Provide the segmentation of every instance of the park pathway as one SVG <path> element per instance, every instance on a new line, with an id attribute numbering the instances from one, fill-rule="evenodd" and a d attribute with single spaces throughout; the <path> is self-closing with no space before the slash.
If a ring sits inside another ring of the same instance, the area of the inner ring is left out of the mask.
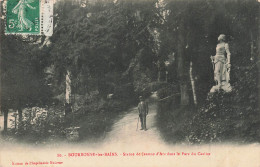
<path id="1" fill-rule="evenodd" d="M 104 144 L 115 147 L 130 149 L 137 149 L 137 148 L 145 150 L 157 146 L 161 148 L 166 147 L 166 143 L 163 140 L 160 135 L 160 133 L 156 126 L 156 117 L 155 119 L 157 112 L 157 96 L 155 92 L 148 100 L 149 108 L 149 112 L 147 116 L 147 131 L 140 130 L 141 126 L 141 124 L 139 120 L 138 119 L 138 111 L 137 107 L 132 108 L 124 117 L 114 124 L 111 131 L 106 135 L 105 142 Z"/>
<path id="2" fill-rule="evenodd" d="M 80 167 L 84 166 L 111 167 L 131 167 L 135 166 L 142 167 L 160 167 L 158 166 L 169 167 L 176 166 L 181 167 L 194 166 L 205 167 L 234 166 L 239 167 L 246 166 L 250 162 L 255 164 L 259 164 L 259 144 L 253 144 L 246 147 L 240 147 L 229 145 L 198 145 L 190 146 L 181 144 L 175 145 L 171 145 L 165 142 L 160 135 L 160 133 L 156 126 L 157 103 L 158 99 L 155 93 L 148 99 L 149 105 L 149 113 L 147 117 L 147 131 L 140 130 L 140 121 L 137 131 L 138 112 L 136 107 L 135 107 L 123 113 L 120 120 L 116 121 L 112 127 L 111 131 L 107 132 L 105 139 L 101 142 L 97 141 L 93 143 L 86 142 L 80 143 L 59 143 L 49 145 L 41 146 L 17 143 L 0 143 L 0 166 L 7 167 L 12 166 L 12 162 L 42 162 L 51 161 L 64 163 L 61 165 L 55 165 L 58 167 Z M 98 156 L 75 156 L 69 157 L 68 154 L 79 155 L 82 153 L 91 153 L 98 154 Z M 210 153 L 210 156 L 187 155 L 192 152 L 195 153 Z M 232 160 L 237 159 L 237 161 Z"/>
<path id="3" fill-rule="evenodd" d="M 138 120 L 138 110 L 136 106 L 122 113 L 121 119 L 117 120 L 112 127 L 111 131 L 106 133 L 105 138 L 102 142 L 98 141 L 91 143 L 87 141 L 80 144 L 79 145 L 83 144 L 85 146 L 92 146 L 96 148 L 98 147 L 103 149 L 104 147 L 108 149 L 117 149 L 122 150 L 123 147 L 127 150 L 131 149 L 135 149 L 146 150 L 155 146 L 162 147 L 166 147 L 166 144 L 160 136 L 160 133 L 156 126 L 157 103 L 158 99 L 157 94 L 153 93 L 147 101 L 149 105 L 149 113 L 147 116 L 147 131 L 140 130 L 141 126 L 140 120 Z M 14 113 L 9 113 L 8 118 L 8 128 L 12 127 L 10 119 L 14 119 L 11 115 Z M 3 130 L 4 119 L 2 114 L 0 117 L 0 130 Z"/>

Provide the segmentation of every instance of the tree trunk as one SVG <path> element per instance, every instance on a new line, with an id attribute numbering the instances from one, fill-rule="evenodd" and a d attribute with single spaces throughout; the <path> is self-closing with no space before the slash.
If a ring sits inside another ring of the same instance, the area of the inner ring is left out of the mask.
<path id="1" fill-rule="evenodd" d="M 166 69 L 165 73 L 166 77 L 165 80 L 167 84 L 168 81 L 168 71 Z"/>
<path id="2" fill-rule="evenodd" d="M 4 112 L 4 132 L 6 132 L 8 127 L 7 128 L 8 118 L 8 109 L 5 109 Z"/>
<path id="3" fill-rule="evenodd" d="M 18 129 L 21 129 L 22 127 L 22 110 L 20 109 L 18 109 Z"/>
<path id="4" fill-rule="evenodd" d="M 185 106 L 189 105 L 189 100 L 188 87 L 187 83 L 184 83 L 183 81 L 183 85 L 182 83 L 180 87 L 181 95 L 181 103 L 179 103 L 183 106 Z"/>
<path id="5" fill-rule="evenodd" d="M 254 44 L 253 33 L 251 29 L 250 32 L 250 54 L 251 52 L 250 56 L 251 54 L 250 60 L 253 61 L 254 59 Z"/>
<path id="6" fill-rule="evenodd" d="M 157 81 L 160 82 L 161 80 L 161 65 L 159 59 L 157 62 L 157 66 L 158 72 Z"/>
<path id="7" fill-rule="evenodd" d="M 0 115 L 4 114 L 3 113 L 3 109 L 2 104 L 3 106 L 2 101 L 2 78 L 1 78 L 3 74 L 2 73 L 2 50 L 1 52 L 2 48 L 2 41 L 0 43 Z M 3 7 L 5 5 L 1 5 L 0 8 L 0 16 L 1 18 L 2 17 L 2 13 Z M 1 33 L 0 32 L 0 40 L 2 40 L 2 39 L 3 34 Z M 2 25 L 2 21 L 3 21 L 0 17 L 0 24 L 0 25 Z M 0 31 L 2 32 L 2 26 L 1 26 L 0 27 Z"/>
<path id="8" fill-rule="evenodd" d="M 66 78 L 66 87 L 65 102 L 65 116 L 69 116 L 67 115 L 72 112 L 71 103 L 71 73 L 68 69 L 67 71 Z"/>
<path id="9" fill-rule="evenodd" d="M 193 76 L 193 64 L 191 60 L 190 65 L 190 76 L 191 84 L 192 88 L 193 96 L 194 105 L 197 106 L 197 98 L 195 86 L 195 82 Z"/>
<path id="10" fill-rule="evenodd" d="M 185 38 L 185 32 L 184 28 L 183 23 L 181 23 L 179 28 L 178 39 L 178 59 L 178 74 L 180 82 L 180 87 L 181 99 L 180 104 L 186 106 L 184 105 L 189 105 L 190 99 L 189 100 L 188 85 L 189 81 L 188 80 L 188 68 L 186 67 L 185 58 L 185 45 L 186 47 Z"/>
<path id="11" fill-rule="evenodd" d="M 258 84 L 257 82 L 258 88 L 258 109 L 260 109 L 260 6 L 259 4 L 258 19 L 258 49 L 257 64 L 258 72 L 258 76 L 257 80 L 258 78 Z"/>

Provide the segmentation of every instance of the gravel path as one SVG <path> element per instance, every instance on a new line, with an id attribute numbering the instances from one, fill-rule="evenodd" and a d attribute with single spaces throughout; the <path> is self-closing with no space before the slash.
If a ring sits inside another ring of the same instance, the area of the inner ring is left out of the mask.
<path id="1" fill-rule="evenodd" d="M 156 105 L 157 98 L 156 94 L 153 94 L 148 100 L 149 108 L 149 112 L 147 116 L 147 131 L 140 130 L 141 126 L 141 124 L 139 120 L 138 119 L 138 111 L 137 107 L 130 109 L 130 112 L 129 112 L 121 119 L 113 125 L 112 129 L 107 135 L 104 141 L 105 141 L 105 146 L 110 146 L 114 148 L 115 147 L 125 148 L 128 150 L 132 148 L 133 149 L 139 148 L 141 150 L 147 150 L 147 148 L 156 146 L 160 146 L 160 148 L 165 147 L 166 147 L 166 144 L 161 137 L 156 125 L 155 117 L 157 113 L 156 111 L 157 109 L 157 103 Z M 137 129 L 137 125 L 138 123 L 138 127 Z"/>

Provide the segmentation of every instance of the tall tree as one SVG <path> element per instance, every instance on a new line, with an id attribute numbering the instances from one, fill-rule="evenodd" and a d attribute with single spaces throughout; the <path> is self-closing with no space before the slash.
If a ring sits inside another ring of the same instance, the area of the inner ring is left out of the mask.
<path id="1" fill-rule="evenodd" d="M 258 54 L 257 59 L 258 75 L 258 108 L 260 108 L 260 80 L 259 82 L 260 78 L 260 6 L 258 2 L 258 9 L 259 7 L 258 14 Z"/>
<path id="2" fill-rule="evenodd" d="M 7 123 L 8 109 L 18 110 L 19 116 L 20 122 L 22 118 L 22 109 L 26 107 L 35 106 L 35 105 L 40 106 L 48 103 L 51 95 L 45 80 L 44 68 L 45 68 L 47 57 L 39 52 L 38 48 L 39 47 L 27 41 L 25 43 L 24 40 L 28 38 L 16 36 L 2 36 L 1 43 L 2 43 L 1 58 L 1 83 L 2 81 L 1 90 L 1 107 L 5 114 L 5 131 Z"/>

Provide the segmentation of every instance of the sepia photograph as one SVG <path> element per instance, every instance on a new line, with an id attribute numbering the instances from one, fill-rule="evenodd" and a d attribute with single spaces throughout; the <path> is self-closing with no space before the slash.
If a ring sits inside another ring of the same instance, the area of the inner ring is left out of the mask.
<path id="1" fill-rule="evenodd" d="M 260 26 L 260 0 L 0 0 L 0 15 L 0 167 L 170 167 L 174 166 L 183 167 L 260 167 Z"/>

